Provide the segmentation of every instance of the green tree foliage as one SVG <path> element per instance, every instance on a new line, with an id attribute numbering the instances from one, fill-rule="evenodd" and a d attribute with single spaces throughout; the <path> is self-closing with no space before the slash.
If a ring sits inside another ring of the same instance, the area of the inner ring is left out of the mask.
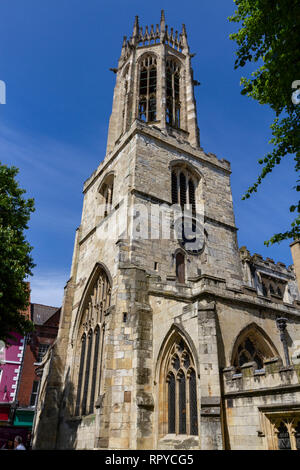
<path id="1" fill-rule="evenodd" d="M 18 169 L 14 167 L 8 167 L 0 163 L 0 340 L 7 342 L 12 332 L 18 332 L 22 334 L 32 331 L 33 325 L 22 313 L 29 304 L 29 292 L 26 277 L 32 274 L 31 270 L 34 266 L 31 254 L 32 248 L 25 239 L 24 230 L 28 228 L 27 224 L 30 218 L 30 213 L 34 211 L 34 203 L 33 199 L 25 199 L 22 195 L 26 192 L 19 187 L 15 178 L 18 173 Z"/>
<path id="2" fill-rule="evenodd" d="M 267 104 L 275 111 L 275 119 L 271 126 L 272 138 L 269 143 L 273 145 L 273 149 L 258 161 L 263 166 L 256 182 L 247 191 L 243 199 L 249 198 L 252 192 L 256 192 L 262 181 L 285 156 L 289 155 L 294 157 L 296 174 L 300 168 L 300 104 L 295 104 L 291 94 L 296 91 L 292 87 L 295 81 L 300 80 L 300 0 L 234 0 L 237 8 L 234 14 L 229 18 L 230 22 L 239 23 L 241 27 L 237 32 L 230 35 L 230 39 L 234 40 L 238 45 L 235 68 L 242 67 L 251 62 L 258 62 L 258 67 L 248 78 L 244 77 L 241 80 L 242 89 L 241 93 L 253 98 L 261 104 Z M 300 206 L 299 197 L 296 197 L 297 202 L 290 207 L 290 212 L 295 212 L 296 216 L 290 228 L 284 232 L 273 235 L 265 244 L 274 244 L 286 239 L 294 240 L 300 238 Z M 300 192 L 300 181 L 296 177 L 295 191 Z"/>

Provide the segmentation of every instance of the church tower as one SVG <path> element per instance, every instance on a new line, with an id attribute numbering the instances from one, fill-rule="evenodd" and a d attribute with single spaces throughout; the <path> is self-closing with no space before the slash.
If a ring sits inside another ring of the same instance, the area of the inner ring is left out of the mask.
<path id="1" fill-rule="evenodd" d="M 83 185 L 84 198 L 81 223 L 76 233 L 71 275 L 66 286 L 58 339 L 41 366 L 42 373 L 34 440 L 35 448 L 121 449 L 221 449 L 227 446 L 226 404 L 221 370 L 240 363 L 235 356 L 240 350 L 235 343 L 241 329 L 251 322 L 256 308 L 260 309 L 260 327 L 253 330 L 257 336 L 264 323 L 262 301 L 255 297 L 254 291 L 261 295 L 261 276 L 248 256 L 238 250 L 230 182 L 230 163 L 200 148 L 194 87 L 198 82 L 194 80 L 186 29 L 184 24 L 180 33 L 167 26 L 163 11 L 159 25 L 142 28 L 136 16 L 131 39 L 124 38 L 116 75 L 112 111 L 109 123 L 106 157 Z M 264 352 L 269 356 L 282 354 L 282 346 L 273 326 L 271 347 L 264 338 Z M 292 282 L 292 275 L 282 268 L 282 283 Z"/>
<path id="2" fill-rule="evenodd" d="M 162 10 L 160 25 L 143 28 L 139 26 L 138 16 L 135 19 L 133 33 L 129 40 L 124 36 L 121 54 L 117 69 L 113 69 L 117 75 L 108 135 L 107 152 L 111 152 L 119 138 L 128 131 L 136 119 L 159 128 L 188 141 L 194 147 L 199 147 L 199 133 L 197 124 L 196 105 L 194 95 L 194 85 L 193 72 L 191 66 L 191 56 L 187 40 L 186 28 L 183 24 L 181 34 L 166 26 L 164 13 Z"/>
<path id="3" fill-rule="evenodd" d="M 117 69 L 112 111 L 109 123 L 106 157 L 84 185 L 84 198 L 81 224 L 77 231 L 70 279 L 66 287 L 62 322 L 45 393 L 45 404 L 40 417 L 36 445 L 43 448 L 43 416 L 49 414 L 54 421 L 53 447 L 75 446 L 79 448 L 155 448 L 173 443 L 159 443 L 167 435 L 185 435 L 191 448 L 200 448 L 200 414 L 202 395 L 206 401 L 211 393 L 216 399 L 220 417 L 220 397 L 215 326 L 210 326 L 212 333 L 210 356 L 215 356 L 209 378 L 199 356 L 199 345 L 205 341 L 198 325 L 199 294 L 222 276 L 228 279 L 229 285 L 237 285 L 241 280 L 231 195 L 229 163 L 203 151 L 200 146 L 194 88 L 197 83 L 194 79 L 185 24 L 180 33 L 167 26 L 163 10 L 159 25 L 142 28 L 136 16 L 131 39 L 124 38 Z M 185 208 L 192 231 L 199 218 L 199 233 L 191 238 L 196 242 L 189 247 L 188 238 L 183 236 L 182 217 L 178 212 Z M 200 308 L 209 325 L 214 323 L 212 305 L 208 298 Z M 222 446 L 220 419 L 214 417 L 213 432 L 217 447 Z M 47 446 L 51 445 L 49 417 L 47 423 Z M 116 233 L 116 226 L 123 228 Z"/>

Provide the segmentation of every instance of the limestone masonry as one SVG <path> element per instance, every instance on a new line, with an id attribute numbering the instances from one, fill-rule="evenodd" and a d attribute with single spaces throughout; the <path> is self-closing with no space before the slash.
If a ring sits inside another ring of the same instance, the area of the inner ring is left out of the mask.
<path id="1" fill-rule="evenodd" d="M 136 16 L 132 37 L 124 39 L 116 73 L 116 82 L 105 158 L 83 186 L 84 199 L 81 224 L 76 233 L 70 280 L 66 284 L 58 338 L 45 357 L 34 432 L 34 448 L 39 449 L 300 449 L 300 301 L 296 274 L 300 282 L 300 255 L 298 240 L 291 245 L 295 266 L 287 267 L 238 246 L 230 182 L 230 163 L 201 149 L 194 92 L 195 82 L 185 25 L 180 34 L 167 27 L 163 11 L 160 24 L 142 29 Z"/>

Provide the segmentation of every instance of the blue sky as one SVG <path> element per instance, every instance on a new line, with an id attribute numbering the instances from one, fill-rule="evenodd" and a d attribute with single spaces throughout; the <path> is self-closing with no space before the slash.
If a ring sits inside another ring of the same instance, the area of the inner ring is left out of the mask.
<path id="1" fill-rule="evenodd" d="M 246 245 L 252 254 L 256 252 L 289 265 L 292 261 L 288 241 L 268 248 L 262 243 L 274 233 L 287 229 L 292 219 L 287 207 L 293 203 L 295 179 L 292 157 L 286 159 L 263 183 L 258 193 L 246 201 L 241 201 L 242 195 L 255 180 L 260 168 L 257 162 L 271 147 L 268 143 L 273 114 L 268 107 L 261 106 L 249 98 L 240 95 L 240 77 L 251 70 L 234 70 L 236 44 L 228 37 L 237 27 L 226 19 L 234 12 L 233 0 L 188 1 L 184 3 L 178 0 L 142 2 L 138 1 L 68 0 L 11 0 L 0 3 L 0 80 L 5 81 L 7 89 L 6 104 L 0 106 L 0 162 L 20 168 L 18 179 L 28 196 L 35 198 L 36 210 L 31 219 L 27 237 L 34 248 L 33 255 L 36 266 L 31 282 L 33 302 L 58 306 L 62 303 L 63 288 L 69 277 L 75 231 L 80 223 L 82 204 L 82 187 L 84 182 L 104 158 L 109 117 L 111 112 L 115 76 L 109 69 L 116 66 L 120 54 L 123 35 L 130 36 L 135 15 L 139 15 L 141 26 L 159 23 L 161 8 L 165 10 L 167 25 L 181 30 L 182 23 L 186 24 L 191 52 L 197 53 L 193 60 L 194 76 L 202 84 L 195 89 L 201 144 L 204 149 L 230 161 L 232 166 L 231 179 L 239 245 Z"/>

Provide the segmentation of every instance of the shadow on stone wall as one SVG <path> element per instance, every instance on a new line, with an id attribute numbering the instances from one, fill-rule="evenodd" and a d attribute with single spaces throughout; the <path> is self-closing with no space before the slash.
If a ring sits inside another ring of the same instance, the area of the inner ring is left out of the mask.
<path id="1" fill-rule="evenodd" d="M 34 450 L 69 449 L 76 449 L 77 431 L 80 421 L 71 418 L 74 401 L 74 386 L 70 380 L 70 369 L 68 369 L 64 383 L 62 381 L 64 376 L 63 363 L 56 350 L 57 346 L 54 346 L 49 357 L 49 364 L 45 364 L 43 373 L 47 375 L 42 378 L 42 389 L 38 405 L 41 409 L 34 432 Z M 67 419 L 69 424 L 65 424 Z"/>
<path id="2" fill-rule="evenodd" d="M 226 450 L 230 450 L 230 442 L 227 421 L 226 410 L 224 396 L 224 386 L 223 377 L 221 371 L 226 365 L 225 349 L 221 330 L 218 316 L 216 314 L 216 331 L 218 347 L 218 359 L 220 370 L 220 381 L 221 403 L 221 418 L 223 431 L 224 447 Z"/>

